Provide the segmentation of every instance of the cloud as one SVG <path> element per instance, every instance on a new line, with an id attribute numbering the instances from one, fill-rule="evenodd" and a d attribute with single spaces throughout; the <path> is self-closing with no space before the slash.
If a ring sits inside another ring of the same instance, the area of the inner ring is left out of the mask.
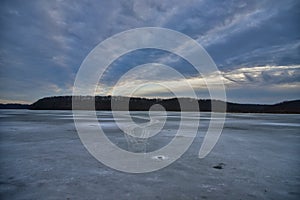
<path id="1" fill-rule="evenodd" d="M 286 86 L 292 86 L 297 83 L 298 85 L 300 82 L 300 66 L 298 65 L 296 66 L 269 66 L 249 67 L 245 67 L 230 71 L 226 72 L 223 72 L 223 76 L 227 79 L 234 83 L 242 85 L 251 85 L 253 86 L 279 84 L 277 85 L 284 84 L 289 84 Z"/>
<path id="2" fill-rule="evenodd" d="M 92 1 L 80 0 L 64 1 L 56 0 L 50 1 L 43 0 L 39 1 L 29 1 L 25 4 L 21 1 L 2 1 L 0 8 L 0 45 L 0 86 L 1 98 L 23 101 L 33 101 L 45 95 L 66 94 L 70 92 L 77 72 L 85 56 L 101 41 L 117 33 L 133 28 L 148 26 L 155 26 L 169 28 L 186 34 L 203 45 L 227 78 L 232 78 L 231 82 L 236 84 L 257 85 L 257 80 L 260 84 L 275 85 L 277 89 L 272 91 L 278 95 L 277 100 L 288 85 L 298 84 L 299 70 L 289 74 L 293 69 L 284 69 L 279 66 L 298 66 L 300 62 L 299 52 L 300 42 L 298 25 L 300 4 L 298 0 L 276 1 L 268 0 L 258 1 L 228 0 L 224 1 L 212 0 L 195 0 L 181 1 L 177 0 L 163 1 L 158 0 L 150 1 L 129 0 L 119 1 Z M 158 62 L 170 65 L 180 72 L 187 78 L 193 79 L 196 73 L 188 63 L 174 55 L 157 51 L 135 52 L 115 62 L 106 73 L 103 85 L 108 87 L 102 91 L 109 91 L 111 86 L 126 72 L 135 66 L 149 62 Z M 270 66 L 274 71 L 263 68 L 257 79 L 254 72 L 242 72 L 237 70 L 246 68 L 250 71 L 257 66 Z M 264 93 L 256 93 L 257 102 L 264 98 Z M 231 93 L 238 98 L 243 91 Z M 280 76 L 275 75 L 279 69 L 283 72 Z M 243 80 L 236 80 L 237 73 L 241 76 Z M 282 95 L 280 99 L 284 99 L 287 95 Z M 296 92 L 289 96 L 297 96 Z M 235 88 L 234 84 L 229 86 Z"/>
<path id="3" fill-rule="evenodd" d="M 156 97 L 161 97 L 161 98 L 173 96 L 172 92 L 182 97 L 190 97 L 189 89 L 190 85 L 194 92 L 195 91 L 199 98 L 210 98 L 207 86 L 207 82 L 212 83 L 210 88 L 217 91 L 221 89 L 220 84 L 223 82 L 228 93 L 228 101 L 242 101 L 237 98 L 241 93 L 241 99 L 249 98 L 249 102 L 255 102 L 258 94 L 263 102 L 277 102 L 283 100 L 275 94 L 288 93 L 288 95 L 284 98 L 293 99 L 298 97 L 296 90 L 300 90 L 300 66 L 271 66 L 249 67 L 245 67 L 224 72 L 220 72 L 212 73 L 203 77 L 202 76 L 185 78 L 178 76 L 167 68 L 162 68 L 157 64 L 148 64 L 140 66 L 124 75 L 115 86 L 107 86 L 104 84 L 99 84 L 97 92 L 98 95 L 106 95 L 133 96 Z M 257 95 L 252 96 L 255 90 Z M 109 88 L 109 90 L 105 90 L 102 88 Z M 245 94 L 245 91 L 249 91 L 250 92 Z M 270 95 L 273 91 L 274 94 Z"/>

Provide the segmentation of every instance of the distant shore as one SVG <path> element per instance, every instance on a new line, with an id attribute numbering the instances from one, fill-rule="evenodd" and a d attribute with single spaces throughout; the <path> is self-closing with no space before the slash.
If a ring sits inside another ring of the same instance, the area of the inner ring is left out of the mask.
<path id="1" fill-rule="evenodd" d="M 202 100 L 188 98 L 184 98 L 176 99 L 178 98 L 164 99 L 152 99 L 132 97 L 125 97 L 99 96 L 94 97 L 90 96 L 78 96 L 75 101 L 80 103 L 80 110 L 93 110 L 89 106 L 90 104 L 95 105 L 95 110 L 100 110 L 111 111 L 111 101 L 117 104 L 125 101 L 129 101 L 129 111 L 145 111 L 150 109 L 153 104 L 158 104 L 164 107 L 166 111 L 197 111 L 192 107 L 185 110 L 181 110 L 179 102 L 194 103 L 198 103 L 200 112 L 211 112 L 212 110 L 211 106 L 213 103 L 215 109 L 213 111 L 218 112 L 241 113 L 268 113 L 291 114 L 300 114 L 300 100 L 286 101 L 280 103 L 268 105 L 264 104 L 243 104 L 227 102 L 217 100 L 201 99 Z M 23 104 L 0 104 L 0 109 L 19 109 L 42 110 L 72 110 L 72 96 L 57 96 L 53 97 L 47 97 L 40 99 L 34 103 L 29 105 Z M 128 108 L 119 107 L 117 110 L 127 110 Z"/>

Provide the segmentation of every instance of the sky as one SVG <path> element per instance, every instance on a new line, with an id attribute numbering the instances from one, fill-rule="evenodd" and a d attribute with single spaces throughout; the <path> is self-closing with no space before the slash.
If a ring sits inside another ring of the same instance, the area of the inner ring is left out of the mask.
<path id="1" fill-rule="evenodd" d="M 225 84 L 227 100 L 232 102 L 251 103 L 274 103 L 286 100 L 300 99 L 300 2 L 296 0 L 277 1 L 273 0 L 196 0 L 168 0 L 164 1 L 158 0 L 126 0 L 122 1 L 64 0 L 1 0 L 0 8 L 0 103 L 31 103 L 45 96 L 71 95 L 76 74 L 85 57 L 102 41 L 120 32 L 139 27 L 161 27 L 171 29 L 185 34 L 195 40 L 204 47 L 216 64 Z M 183 91 L 180 79 L 176 80 L 168 74 L 160 71 L 153 65 L 143 71 L 136 71 L 129 76 L 121 78 L 124 74 L 136 66 L 148 63 L 161 63 L 172 67 L 182 74 L 193 87 L 199 98 L 208 98 L 207 93 L 204 88 L 205 83 L 192 66 L 183 59 L 169 52 L 155 49 L 142 49 L 124 55 L 113 62 L 100 80 L 97 91 L 97 95 L 107 95 L 112 93 L 113 86 L 119 81 L 121 90 L 127 90 L 140 83 L 162 82 L 176 86 L 179 92 Z M 168 97 L 168 93 L 158 87 L 148 87 L 140 90 L 139 95 L 149 97 Z M 208 77 L 214 80 L 214 73 Z"/>

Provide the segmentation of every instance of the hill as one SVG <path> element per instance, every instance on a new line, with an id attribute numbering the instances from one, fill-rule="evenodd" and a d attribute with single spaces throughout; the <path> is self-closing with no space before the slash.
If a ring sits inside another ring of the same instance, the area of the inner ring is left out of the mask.
<path id="1" fill-rule="evenodd" d="M 186 102 L 188 104 L 196 101 L 199 105 L 200 111 L 209 112 L 211 111 L 211 104 L 213 103 L 217 108 L 216 112 L 224 112 L 223 108 L 225 103 L 227 108 L 227 112 L 236 113 L 275 113 L 300 114 L 300 100 L 288 101 L 283 102 L 276 104 L 271 105 L 251 104 L 242 104 L 227 102 L 216 100 L 200 100 L 188 98 L 180 98 L 180 101 Z M 131 97 L 133 98 L 125 97 L 97 96 L 96 97 L 88 96 L 77 96 L 75 101 L 80 103 L 80 109 L 85 110 L 89 110 L 93 109 L 88 106 L 91 102 L 95 102 L 95 106 L 96 110 L 111 110 L 111 101 L 113 101 L 118 105 L 125 101 L 129 101 L 129 110 L 134 111 L 138 111 L 149 110 L 151 106 L 155 104 L 159 104 L 163 106 L 167 111 L 181 111 L 180 108 L 179 102 L 177 98 L 167 99 L 153 99 L 141 98 Z M 43 98 L 29 106 L 29 109 L 36 110 L 72 110 L 72 96 L 58 96 L 56 97 L 49 97 Z M 194 111 L 193 107 L 187 108 L 182 111 Z M 117 110 L 125 110 L 126 108 L 120 106 Z"/>

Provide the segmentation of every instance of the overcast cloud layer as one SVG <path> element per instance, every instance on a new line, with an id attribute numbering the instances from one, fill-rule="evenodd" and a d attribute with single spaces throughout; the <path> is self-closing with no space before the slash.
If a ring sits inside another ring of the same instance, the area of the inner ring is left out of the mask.
<path id="1" fill-rule="evenodd" d="M 300 4 L 298 0 L 276 1 L 271 0 L 245 1 L 232 0 L 164 1 L 159 0 L 149 1 L 132 0 L 118 1 L 90 1 L 32 0 L 24 1 L 9 0 L 0 2 L 0 42 L 1 46 L 0 53 L 0 102 L 32 102 L 44 96 L 65 95 L 71 94 L 74 79 L 82 61 L 93 48 L 100 42 L 114 34 L 133 28 L 149 26 L 169 28 L 183 33 L 198 41 L 208 52 L 219 68 L 226 84 L 228 100 L 238 102 L 272 103 L 287 100 L 300 98 L 300 29 L 298 24 L 300 20 Z M 195 72 L 191 66 L 183 60 L 169 53 L 155 50 L 147 50 L 133 52 L 115 61 L 110 67 L 100 84 L 99 95 L 110 94 L 110 89 L 120 76 L 134 66 L 152 62 L 158 62 L 172 66 L 185 75 L 189 82 L 194 84 L 200 98 L 207 98 L 201 87 L 202 79 L 195 76 Z M 166 77 L 158 72 L 158 80 L 172 81 L 172 77 Z M 154 91 L 144 96 L 164 96 L 161 91 Z M 145 82 L 148 78 L 137 76 L 135 82 Z M 131 79 L 122 84 L 130 88 Z"/>

